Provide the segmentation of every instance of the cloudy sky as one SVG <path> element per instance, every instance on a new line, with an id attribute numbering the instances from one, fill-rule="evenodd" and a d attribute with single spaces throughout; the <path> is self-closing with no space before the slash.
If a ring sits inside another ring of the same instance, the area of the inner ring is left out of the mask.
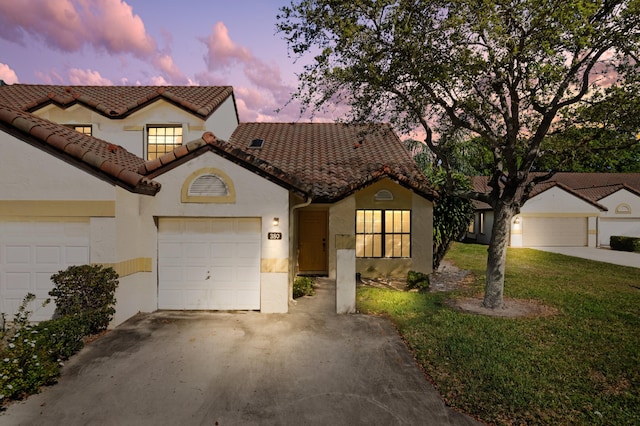
<path id="1" fill-rule="evenodd" d="M 288 122 L 301 120 L 298 105 L 286 103 L 296 86 L 296 74 L 303 66 L 289 57 L 286 44 L 275 30 L 278 9 L 290 3 L 286 0 L 0 0 L 0 78 L 7 83 L 74 85 L 232 85 L 234 89 L 242 122 L 267 121 Z M 324 122 L 330 117 L 319 117 Z"/>

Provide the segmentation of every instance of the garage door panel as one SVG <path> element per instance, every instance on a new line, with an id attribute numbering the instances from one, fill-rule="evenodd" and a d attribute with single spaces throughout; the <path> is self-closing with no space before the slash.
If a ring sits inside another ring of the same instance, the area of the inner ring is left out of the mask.
<path id="1" fill-rule="evenodd" d="M 526 217 L 523 221 L 523 245 L 527 247 L 556 246 L 586 246 L 588 237 L 587 232 L 588 221 L 586 217 Z"/>
<path id="2" fill-rule="evenodd" d="M 178 290 L 170 290 L 166 289 L 158 294 L 158 301 L 159 305 L 164 306 L 164 309 L 183 309 L 184 304 L 182 300 L 182 292 Z"/>
<path id="3" fill-rule="evenodd" d="M 168 266 L 166 265 L 159 268 L 159 279 L 162 281 L 174 281 L 178 282 L 182 280 L 183 276 L 183 268 L 180 266 Z"/>
<path id="4" fill-rule="evenodd" d="M 224 266 L 219 266 L 212 270 L 210 279 L 217 284 L 222 283 L 231 286 L 234 281 L 234 268 L 226 265 L 222 265 Z"/>
<path id="5" fill-rule="evenodd" d="M 63 262 L 62 255 L 62 251 L 60 246 L 36 246 L 35 251 L 35 263 L 39 265 L 46 264 L 59 264 Z"/>
<path id="6" fill-rule="evenodd" d="M 205 242 L 200 243 L 187 243 L 183 244 L 184 256 L 188 259 L 208 259 L 210 256 L 210 245 Z"/>
<path id="7" fill-rule="evenodd" d="M 204 283 L 209 275 L 209 269 L 205 266 L 199 267 L 189 266 L 185 268 L 185 280 L 192 285 L 199 285 L 200 283 Z"/>
<path id="8" fill-rule="evenodd" d="M 31 263 L 31 246 L 27 245 L 7 245 L 5 250 L 5 254 L 6 264 L 10 265 L 14 264 L 23 264 L 27 265 Z"/>
<path id="9" fill-rule="evenodd" d="M 50 319 L 55 308 L 52 303 L 43 308 L 41 304 L 48 296 L 48 292 L 54 287 L 50 279 L 52 275 L 70 266 L 90 263 L 90 227 L 88 222 L 0 222 L 0 307 L 10 318 L 14 315 L 28 292 L 36 294 L 36 300 L 28 306 L 33 313 L 31 319 L 35 321 Z"/>
<path id="10" fill-rule="evenodd" d="M 170 275 L 161 273 L 159 281 L 159 309 L 206 309 L 219 310 L 260 309 L 260 219 L 253 218 L 245 219 L 218 219 L 208 218 L 172 219 L 160 219 L 158 240 L 159 266 L 160 272 L 169 265 L 182 271 L 181 275 L 174 272 Z"/>
<path id="11" fill-rule="evenodd" d="M 17 292 L 25 296 L 31 289 L 31 273 L 27 271 L 23 272 L 8 272 L 4 274 L 5 280 L 4 286 L 8 293 L 15 296 Z"/>
<path id="12" fill-rule="evenodd" d="M 246 291 L 238 291 L 237 293 L 239 309 L 251 309 L 251 305 L 252 306 L 257 303 L 260 304 L 259 296 L 252 292 Z"/>
<path id="13" fill-rule="evenodd" d="M 51 271 L 38 272 L 34 273 L 35 287 L 35 291 L 39 293 L 44 293 L 43 296 L 48 296 L 48 292 L 52 287 L 50 279 L 51 276 L 58 272 L 57 270 L 49 270 Z"/>

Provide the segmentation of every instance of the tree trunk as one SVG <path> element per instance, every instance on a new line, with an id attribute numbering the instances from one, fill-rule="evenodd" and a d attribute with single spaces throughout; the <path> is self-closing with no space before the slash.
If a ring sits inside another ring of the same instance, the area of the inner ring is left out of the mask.
<path id="1" fill-rule="evenodd" d="M 499 207 L 494 210 L 494 219 L 488 252 L 485 293 L 483 302 L 483 306 L 487 308 L 494 309 L 502 308 L 503 303 L 504 280 L 507 248 L 509 241 L 511 219 L 514 214 L 513 209 L 498 202 Z"/>

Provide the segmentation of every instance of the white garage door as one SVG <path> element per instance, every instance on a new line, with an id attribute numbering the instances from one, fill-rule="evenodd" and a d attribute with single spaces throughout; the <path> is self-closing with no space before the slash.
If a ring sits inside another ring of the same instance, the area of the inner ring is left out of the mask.
<path id="1" fill-rule="evenodd" d="M 11 320 L 28 292 L 35 294 L 37 299 L 29 305 L 29 310 L 33 311 L 31 319 L 35 321 L 50 319 L 55 309 L 53 302 L 43 309 L 42 305 L 53 285 L 50 280 L 50 276 L 70 266 L 88 264 L 90 259 L 89 242 L 89 223 L 41 222 L 0 222 L 0 311 L 5 313 Z"/>
<path id="2" fill-rule="evenodd" d="M 526 247 L 559 246 L 586 246 L 588 241 L 587 227 L 588 223 L 586 217 L 580 217 L 576 218 L 570 217 L 566 218 L 548 217 L 525 217 L 522 222 L 523 244 Z"/>
<path id="3" fill-rule="evenodd" d="M 199 310 L 260 310 L 260 219 L 252 218 L 215 219 L 209 218 L 160 218 L 159 223 L 158 248 L 159 278 L 158 309 Z"/>

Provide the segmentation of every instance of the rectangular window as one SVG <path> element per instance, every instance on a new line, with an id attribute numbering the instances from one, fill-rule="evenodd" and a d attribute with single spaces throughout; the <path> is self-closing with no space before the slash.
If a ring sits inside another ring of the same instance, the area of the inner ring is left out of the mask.
<path id="1" fill-rule="evenodd" d="M 147 160 L 152 160 L 162 156 L 166 153 L 173 151 L 178 146 L 182 145 L 182 126 L 147 126 Z"/>
<path id="2" fill-rule="evenodd" d="M 92 125 L 77 125 L 73 124 L 75 125 L 67 125 L 65 126 L 73 129 L 85 135 L 91 136 L 92 134 Z"/>
<path id="3" fill-rule="evenodd" d="M 410 257 L 411 253 L 410 249 L 411 233 L 410 225 L 411 221 L 411 217 L 410 210 L 356 210 L 356 257 L 378 257 L 395 258 Z"/>
<path id="4" fill-rule="evenodd" d="M 484 234 L 485 232 L 485 215 L 484 213 L 480 213 L 479 216 L 479 230 L 480 234 Z"/>

